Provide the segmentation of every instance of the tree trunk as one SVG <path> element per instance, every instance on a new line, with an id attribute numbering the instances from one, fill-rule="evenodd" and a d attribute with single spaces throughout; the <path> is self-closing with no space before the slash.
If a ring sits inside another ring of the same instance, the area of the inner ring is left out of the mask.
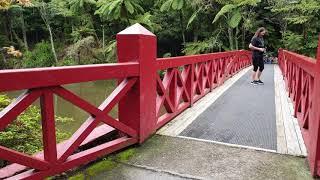
<path id="1" fill-rule="evenodd" d="M 229 44 L 229 48 L 230 50 L 234 50 L 233 35 L 233 31 L 231 27 L 228 27 L 228 34 Z"/>
<path id="2" fill-rule="evenodd" d="M 10 41 L 14 41 L 13 40 L 12 25 L 10 16 L 9 11 L 6 11 L 6 15 L 7 25 L 9 32 L 9 34 L 10 36 L 9 35 Z"/>
<path id="3" fill-rule="evenodd" d="M 39 10 L 41 17 L 45 24 L 49 32 L 50 38 L 51 47 L 54 58 L 56 65 L 58 62 L 58 61 L 54 45 L 52 30 L 50 24 L 50 23 L 47 18 L 49 17 L 47 17 L 47 13 L 46 10 L 47 12 L 45 5 L 48 5 L 44 3 L 42 3 L 42 5 L 39 9 Z"/>
<path id="4" fill-rule="evenodd" d="M 180 26 L 182 35 L 183 45 L 184 47 L 186 42 L 185 35 L 185 30 L 183 24 L 184 23 L 183 14 L 181 10 L 179 14 L 180 14 Z"/>
<path id="5" fill-rule="evenodd" d="M 236 27 L 236 34 L 234 38 L 235 42 L 235 46 L 236 50 L 239 50 L 238 39 L 239 29 L 240 28 Z"/>
<path id="6" fill-rule="evenodd" d="M 28 50 L 28 45 L 26 32 L 24 20 L 24 15 L 22 11 L 21 14 L 21 26 L 23 37 L 25 50 L 29 51 Z"/>
<path id="7" fill-rule="evenodd" d="M 246 49 L 245 45 L 245 41 L 246 33 L 244 25 L 242 28 L 242 49 Z"/>
<path id="8" fill-rule="evenodd" d="M 22 40 L 22 39 L 19 38 L 19 37 L 15 31 L 16 30 L 12 30 L 14 38 L 16 39 L 18 43 L 20 48 L 24 46 L 24 44 Z"/>
<path id="9" fill-rule="evenodd" d="M 3 30 L 5 34 L 5 35 L 9 40 L 10 33 L 9 35 L 8 21 L 6 16 L 3 16 L 3 20 L 5 20 L 1 23 L 3 26 Z"/>
<path id="10" fill-rule="evenodd" d="M 105 34 L 104 23 L 102 26 L 102 41 L 103 51 L 105 48 Z"/>
<path id="11" fill-rule="evenodd" d="M 47 22 L 46 24 L 49 32 L 51 45 L 52 52 L 54 56 L 55 62 L 57 65 L 58 61 L 54 45 L 53 36 L 51 28 L 49 24 Z"/>

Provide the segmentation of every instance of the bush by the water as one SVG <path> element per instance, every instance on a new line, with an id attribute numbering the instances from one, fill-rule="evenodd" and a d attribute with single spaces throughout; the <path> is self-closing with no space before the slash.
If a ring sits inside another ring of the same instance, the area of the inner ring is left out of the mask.
<path id="1" fill-rule="evenodd" d="M 54 66 L 55 64 L 55 62 L 54 57 L 52 53 L 50 44 L 47 42 L 43 41 L 41 42 L 36 44 L 34 49 L 32 51 L 28 51 L 24 53 L 23 64 L 23 66 L 28 68 L 37 67 L 47 67 Z"/>
<path id="2" fill-rule="evenodd" d="M 41 117 L 40 108 L 32 105 L 20 115 L 17 118 L 13 123 L 8 126 L 5 130 L 0 132 L 0 142 L 1 146 L 3 146 L 25 153 L 29 154 L 33 154 L 43 149 L 42 136 Z M 8 96 L 4 95 L 0 95 L 0 112 L 12 102 L 12 101 Z M 57 129 L 56 131 L 57 141 L 59 142 L 70 137 L 70 133 L 62 132 Z M 56 122 L 69 122 L 73 120 L 69 118 L 56 117 Z"/>

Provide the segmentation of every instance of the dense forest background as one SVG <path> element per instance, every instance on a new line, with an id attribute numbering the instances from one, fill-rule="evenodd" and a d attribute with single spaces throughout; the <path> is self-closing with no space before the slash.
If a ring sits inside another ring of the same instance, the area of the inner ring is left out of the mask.
<path id="1" fill-rule="evenodd" d="M 279 46 L 284 48 L 314 57 L 316 51 L 318 36 L 320 29 L 320 0 L 191 0 L 61 0 L 0 0 L 0 69 L 9 68 L 21 68 L 102 63 L 116 62 L 116 51 L 115 34 L 132 24 L 139 23 L 157 35 L 158 41 L 158 57 L 163 57 L 205 53 L 241 49 L 246 49 L 256 29 L 262 26 L 267 28 L 268 33 L 265 39 L 269 55 L 275 56 Z"/>

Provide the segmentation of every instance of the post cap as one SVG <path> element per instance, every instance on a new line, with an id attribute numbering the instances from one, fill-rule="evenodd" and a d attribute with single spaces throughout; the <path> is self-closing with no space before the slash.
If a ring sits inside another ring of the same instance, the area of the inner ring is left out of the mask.
<path id="1" fill-rule="evenodd" d="M 117 34 L 118 35 L 140 35 L 155 36 L 153 33 L 148 30 L 138 23 L 135 24 L 125 29 Z"/>

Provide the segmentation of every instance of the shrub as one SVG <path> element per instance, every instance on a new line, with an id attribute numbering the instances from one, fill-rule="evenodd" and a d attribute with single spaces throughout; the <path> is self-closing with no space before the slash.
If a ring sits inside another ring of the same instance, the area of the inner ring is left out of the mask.
<path id="1" fill-rule="evenodd" d="M 43 145 L 42 144 L 42 133 L 40 108 L 32 105 L 26 110 L 11 124 L 3 131 L 0 132 L 0 145 L 22 152 L 29 154 L 33 154 L 37 152 L 42 150 Z M 13 101 L 5 95 L 0 95 L 0 111 L 10 104 Z M 63 132 L 56 130 L 57 141 L 59 142 L 63 140 L 69 138 L 70 134 Z M 69 118 L 56 117 L 56 122 L 69 122 L 73 120 Z"/>
<path id="2" fill-rule="evenodd" d="M 39 67 L 47 67 L 54 66 L 55 64 L 55 62 L 54 57 L 52 53 L 50 44 L 47 42 L 43 41 L 41 42 L 36 44 L 34 49 L 31 51 L 25 52 L 23 60 L 23 66 L 28 68 Z"/>
<path id="3" fill-rule="evenodd" d="M 76 60 L 71 59 L 73 58 L 68 57 L 66 58 L 62 61 L 59 61 L 58 66 L 69 66 L 76 65 L 78 64 L 74 61 Z"/>

